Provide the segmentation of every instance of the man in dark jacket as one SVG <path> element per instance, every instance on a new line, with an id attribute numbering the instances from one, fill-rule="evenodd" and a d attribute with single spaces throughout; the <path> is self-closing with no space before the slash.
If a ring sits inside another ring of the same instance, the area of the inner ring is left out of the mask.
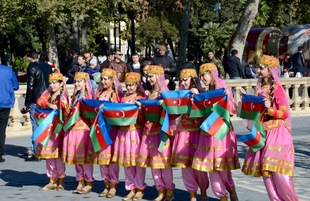
<path id="1" fill-rule="evenodd" d="M 48 80 L 49 76 L 52 72 L 52 69 L 50 65 L 43 65 L 43 64 L 39 62 L 38 53 L 36 50 L 30 50 L 27 54 L 28 60 L 29 58 L 30 63 L 27 69 L 27 85 L 24 111 L 29 111 L 30 114 L 30 118 L 32 126 L 32 131 L 33 133 L 38 126 L 36 123 L 34 116 L 35 111 L 36 107 L 36 102 L 37 100 L 47 88 L 49 86 L 49 82 Z M 34 150 L 36 146 L 36 144 L 33 140 L 33 144 L 32 153 L 30 150 L 28 158 L 26 158 L 26 161 L 30 160 L 37 160 L 37 159 L 34 155 Z"/>
<path id="2" fill-rule="evenodd" d="M 296 53 L 292 55 L 292 62 L 293 68 L 288 71 L 296 73 L 295 74 L 295 76 L 297 72 L 300 72 L 304 77 L 304 73 L 309 71 L 307 67 L 306 68 L 306 64 L 303 53 L 303 47 L 301 46 L 298 47 L 298 52 L 296 52 Z"/>
<path id="3" fill-rule="evenodd" d="M 5 162 L 5 159 L 2 157 L 4 153 L 4 149 L 6 134 L 6 130 L 8 122 L 10 110 L 14 107 L 15 99 L 14 91 L 18 90 L 19 86 L 17 78 L 11 67 L 5 66 L 6 65 L 3 59 L 2 59 L 0 63 L 0 80 L 1 80 L 0 85 L 0 138 L 0 162 Z M 2 62 L 4 65 L 1 64 Z"/>
<path id="4" fill-rule="evenodd" d="M 171 79 L 174 77 L 177 70 L 177 69 L 172 58 L 171 57 L 166 55 L 166 51 L 167 51 L 166 47 L 162 45 L 163 46 L 159 46 L 159 54 L 154 57 L 153 60 L 153 64 L 155 65 L 159 65 L 163 67 L 165 72 L 165 77 Z"/>
<path id="5" fill-rule="evenodd" d="M 139 55 L 137 53 L 133 53 L 135 54 L 132 54 L 131 59 L 132 57 L 132 62 L 127 63 L 127 72 L 136 72 L 140 73 L 140 67 L 141 65 L 139 59 Z"/>
<path id="6" fill-rule="evenodd" d="M 230 77 L 230 79 L 241 79 L 242 77 L 242 67 L 240 61 L 241 60 L 237 57 L 238 51 L 234 49 L 231 52 L 231 56 L 230 56 L 224 60 L 224 66 Z"/>

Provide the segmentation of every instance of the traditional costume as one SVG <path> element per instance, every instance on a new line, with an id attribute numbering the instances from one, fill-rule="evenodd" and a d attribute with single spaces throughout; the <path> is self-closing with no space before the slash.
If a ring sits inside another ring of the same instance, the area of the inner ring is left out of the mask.
<path id="1" fill-rule="evenodd" d="M 171 141 L 167 140 L 163 149 L 162 152 L 157 151 L 161 141 L 160 134 L 161 126 L 159 122 L 153 122 L 147 121 L 144 126 L 140 149 L 139 151 L 137 165 L 141 167 L 151 167 L 152 174 L 154 182 L 159 194 L 155 201 L 163 200 L 165 196 L 170 199 L 167 200 L 173 199 L 174 192 L 175 186 L 173 182 L 173 176 L 172 169 L 170 164 L 171 158 Z M 156 99 L 160 96 L 160 92 L 168 89 L 165 81 L 164 74 L 164 69 L 160 66 L 150 65 L 147 72 L 148 76 L 155 76 L 159 87 L 160 91 L 153 90 L 148 98 L 151 99 Z M 161 113 L 161 110 L 158 110 L 159 114 Z"/>
<path id="2" fill-rule="evenodd" d="M 278 70 L 279 60 L 274 57 L 263 55 L 260 60 L 260 68 L 269 68 L 269 72 L 271 72 L 270 78 L 270 83 L 263 85 L 262 78 L 259 78 L 255 89 L 256 95 L 265 98 L 271 102 L 271 107 L 269 107 L 262 118 L 262 121 L 266 136 L 265 146 L 260 150 L 254 153 L 250 148 L 246 155 L 242 169 L 242 172 L 247 175 L 251 175 L 257 177 L 263 176 L 264 183 L 270 200 L 284 200 L 297 201 L 298 199 L 292 181 L 292 177 L 294 173 L 294 147 L 292 139 L 290 107 L 287 96 L 283 88 L 277 72 Z"/>
<path id="3" fill-rule="evenodd" d="M 100 170 L 101 176 L 105 184 L 105 188 L 101 194 L 99 194 L 99 197 L 106 197 L 111 198 L 115 196 L 116 191 L 116 187 L 119 182 L 118 176 L 119 174 L 119 168 L 118 163 L 112 162 L 112 158 L 114 151 L 114 144 L 113 144 L 97 152 L 92 154 L 90 158 L 93 164 L 100 164 Z M 115 70 L 107 68 L 102 70 L 101 77 L 105 77 L 113 80 L 112 90 L 105 90 L 101 81 L 98 86 L 98 89 L 96 93 L 96 99 L 98 100 L 109 101 L 113 102 L 118 103 L 123 95 L 123 93 L 120 84 L 117 79 L 116 72 Z M 119 128 L 118 126 L 112 126 L 109 134 L 113 142 L 115 142 L 116 138 Z"/>
<path id="4" fill-rule="evenodd" d="M 63 190 L 64 188 L 65 168 L 64 162 L 62 162 L 61 157 L 63 141 L 64 133 L 62 129 L 60 133 L 52 132 L 49 138 L 47 146 L 43 146 L 42 144 L 38 143 L 36 150 L 36 157 L 46 159 L 46 171 L 47 175 L 50 179 L 50 183 L 40 189 L 41 190 L 54 190 L 52 189 Z M 63 111 L 62 115 L 64 119 L 68 115 L 70 111 L 68 97 L 62 73 L 52 73 L 49 77 L 49 82 L 58 82 L 64 84 L 61 86 L 60 93 L 56 94 L 52 91 L 50 87 L 45 91 L 37 101 L 37 107 L 40 109 L 50 109 L 50 104 L 57 105 L 61 111 Z"/>
<path id="5" fill-rule="evenodd" d="M 201 200 L 207 200 L 207 196 L 206 191 L 209 185 L 207 172 L 199 171 L 191 168 L 194 155 L 197 149 L 200 135 L 200 125 L 201 121 L 197 118 L 190 118 L 190 114 L 184 114 L 177 118 L 180 118 L 175 134 L 173 142 L 172 151 L 172 156 L 171 165 L 177 167 L 182 167 L 182 178 L 185 186 L 190 195 L 191 199 L 196 199 L 197 191 L 199 187 L 201 190 Z M 195 69 L 183 69 L 180 73 L 180 82 L 184 79 L 191 79 L 192 84 L 194 88 L 199 88 L 200 84 L 195 82 L 194 78 L 197 78 L 197 74 Z M 180 90 L 184 89 L 180 84 Z"/>
<path id="6" fill-rule="evenodd" d="M 209 172 L 210 181 L 212 189 L 215 195 L 221 199 L 221 201 L 225 201 L 228 200 L 228 195 L 227 191 L 229 192 L 231 200 L 234 201 L 238 200 L 237 195 L 235 191 L 235 186 L 234 182 L 232 178 L 231 170 L 239 169 L 240 167 L 238 156 L 237 145 L 236 140 L 236 136 L 232 126 L 230 126 L 230 129 L 226 136 L 221 141 L 212 136 L 202 130 L 201 131 L 197 150 L 194 156 L 192 167 L 194 169 L 201 171 Z M 228 90 L 229 96 L 229 110 L 231 115 L 236 114 L 236 105 L 230 89 L 223 80 L 218 77 L 218 71 L 216 66 L 212 63 L 207 63 L 200 66 L 200 76 L 202 76 L 206 73 L 210 73 L 210 75 L 214 80 L 215 89 L 224 88 Z"/>
<path id="7" fill-rule="evenodd" d="M 89 134 L 90 134 L 90 123 L 83 118 L 82 119 L 81 114 L 78 119 L 65 133 L 63 149 L 62 160 L 68 164 L 75 164 L 76 174 L 76 180 L 79 182 L 77 188 L 73 193 L 83 194 L 91 192 L 93 181 L 94 181 L 93 174 L 93 165 L 87 161 L 87 157 L 93 150 L 89 149 L 91 142 Z M 83 72 L 76 72 L 74 78 L 75 82 L 79 82 L 84 80 L 85 84 L 85 90 L 83 94 L 81 91 L 77 91 L 75 86 L 73 97 L 72 95 L 71 115 L 75 115 L 79 103 L 81 98 L 89 99 L 93 99 L 94 94 L 90 80 L 88 74 Z M 85 180 L 87 182 L 85 187 L 83 188 Z M 70 119 L 67 120 L 70 121 Z"/>
<path id="8" fill-rule="evenodd" d="M 146 169 L 138 166 L 136 166 L 137 154 L 138 156 L 140 146 L 140 142 L 142 135 L 144 121 L 140 112 L 136 123 L 128 126 L 120 126 L 114 147 L 114 153 L 112 161 L 118 163 L 118 165 L 124 167 L 125 179 L 125 188 L 131 192 L 122 200 L 141 200 L 143 196 L 143 192 L 147 185 L 145 182 Z M 126 103 L 135 103 L 139 99 L 145 98 L 143 91 L 142 85 L 140 83 L 140 74 L 135 72 L 130 72 L 125 74 L 125 85 L 137 84 L 137 91 L 122 98 L 121 102 Z"/>

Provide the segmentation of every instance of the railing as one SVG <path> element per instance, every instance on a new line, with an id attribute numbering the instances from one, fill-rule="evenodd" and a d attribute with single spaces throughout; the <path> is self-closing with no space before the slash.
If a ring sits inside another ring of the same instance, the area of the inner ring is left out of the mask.
<path id="1" fill-rule="evenodd" d="M 281 80 L 286 92 L 289 97 L 289 102 L 291 105 L 291 112 L 293 115 L 306 114 L 310 114 L 309 97 L 310 93 L 310 79 L 306 77 L 300 78 L 282 78 Z M 26 89 L 26 85 L 21 85 L 19 90 L 15 92 L 15 97 L 16 99 L 15 104 L 10 113 L 9 125 L 7 129 L 7 136 L 22 135 L 30 135 L 32 132 L 30 120 L 29 113 L 25 114 L 21 114 L 20 111 L 24 104 Z M 256 85 L 256 79 L 244 79 L 242 80 L 225 80 L 228 85 L 232 87 L 235 99 L 237 103 L 240 102 L 240 95 L 238 94 L 238 90 L 241 86 L 250 93 L 253 93 Z M 71 94 L 73 93 L 73 85 L 67 85 L 68 93 Z"/>

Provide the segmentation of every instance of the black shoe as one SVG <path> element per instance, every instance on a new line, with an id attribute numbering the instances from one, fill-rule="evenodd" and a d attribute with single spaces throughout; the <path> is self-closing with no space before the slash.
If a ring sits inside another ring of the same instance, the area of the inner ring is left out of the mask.
<path id="1" fill-rule="evenodd" d="M 28 158 L 25 158 L 25 161 L 40 161 L 40 159 L 33 155 Z"/>
<path id="2" fill-rule="evenodd" d="M 0 162 L 5 162 L 5 160 L 2 156 L 1 154 L 0 156 Z"/>
<path id="3" fill-rule="evenodd" d="M 24 159 L 29 158 L 33 155 L 34 155 L 33 151 L 29 150 L 23 154 L 19 153 L 18 154 L 19 157 L 24 158 Z"/>

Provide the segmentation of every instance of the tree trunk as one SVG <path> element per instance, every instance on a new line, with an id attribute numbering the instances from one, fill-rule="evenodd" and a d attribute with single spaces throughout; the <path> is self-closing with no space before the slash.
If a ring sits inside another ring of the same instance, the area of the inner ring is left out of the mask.
<path id="1" fill-rule="evenodd" d="M 81 43 L 82 41 L 81 47 L 82 45 L 81 50 L 84 52 L 88 51 L 87 50 L 87 35 L 88 29 L 90 25 L 91 21 L 91 17 L 90 19 L 89 17 L 85 19 L 83 18 L 85 17 L 81 16 L 82 21 L 81 32 Z"/>
<path id="2" fill-rule="evenodd" d="M 186 0 L 182 18 L 182 23 L 180 32 L 179 51 L 178 58 L 178 62 L 177 77 L 178 77 L 181 66 L 186 62 L 186 51 L 188 40 L 188 30 L 190 18 L 190 0 Z"/>
<path id="3" fill-rule="evenodd" d="M 55 30 L 53 26 L 50 24 L 48 20 L 47 21 L 47 28 L 48 46 L 48 56 L 50 61 L 55 61 L 56 66 L 59 70 L 58 52 L 56 38 Z"/>
<path id="4" fill-rule="evenodd" d="M 70 39 L 71 43 L 71 49 L 77 52 L 81 51 L 80 50 L 79 41 L 79 32 L 78 21 L 76 20 L 77 21 L 73 21 L 71 25 L 71 32 L 67 25 L 63 22 L 62 21 L 61 25 L 68 38 Z"/>
<path id="5" fill-rule="evenodd" d="M 239 20 L 237 28 L 232 37 L 231 50 L 235 48 L 238 52 L 238 56 L 239 56 L 241 61 L 246 58 L 242 58 L 247 36 L 250 29 L 258 11 L 259 2 L 261 1 L 257 0 L 247 0 L 246 4 L 241 17 Z"/>

